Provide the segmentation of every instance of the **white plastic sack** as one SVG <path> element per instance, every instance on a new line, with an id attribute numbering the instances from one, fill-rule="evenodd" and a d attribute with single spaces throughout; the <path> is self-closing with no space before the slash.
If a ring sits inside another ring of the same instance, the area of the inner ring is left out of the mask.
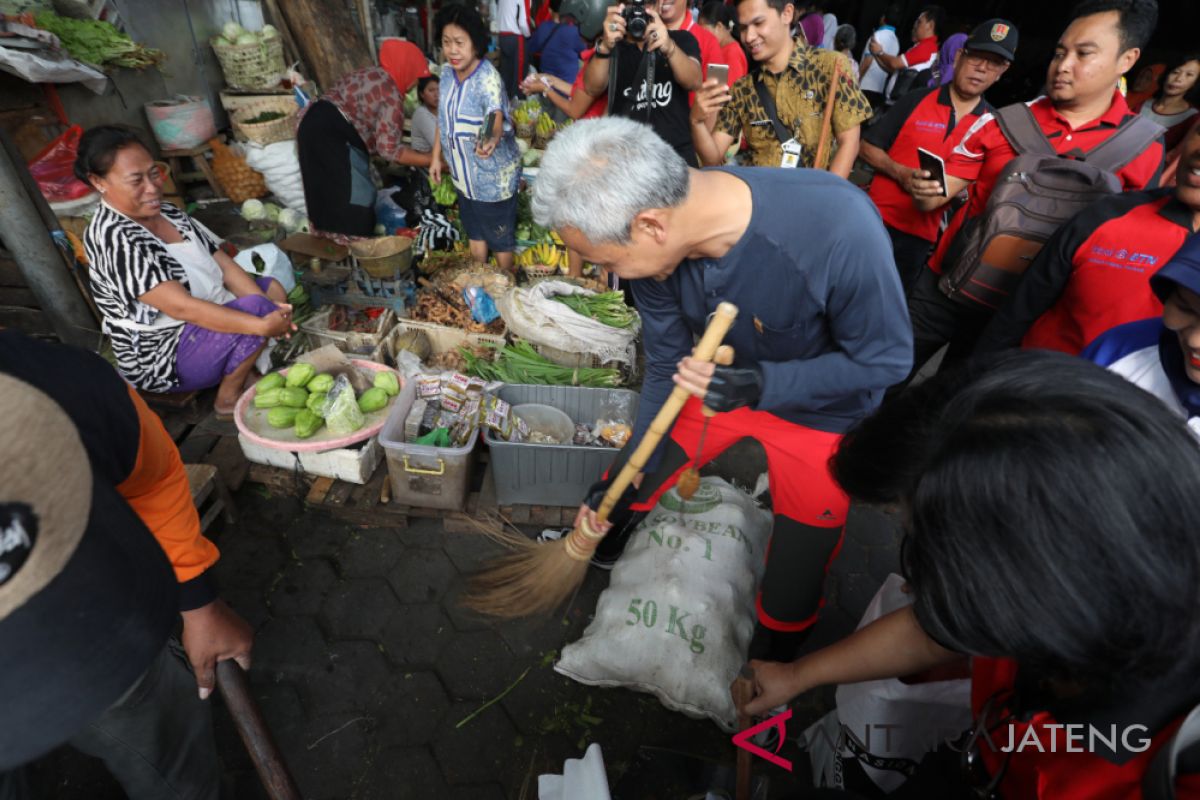
<path id="1" fill-rule="evenodd" d="M 972 721 L 970 705 L 970 680 L 962 679 L 908 685 L 895 679 L 841 685 L 836 692 L 836 709 L 804 732 L 804 747 L 808 750 L 818 785 L 842 788 L 840 758 L 856 758 L 855 750 L 883 759 L 891 759 L 914 766 L 944 740 L 968 729 Z M 859 629 L 885 615 L 912 603 L 911 596 L 900 591 L 905 579 L 892 573 L 872 600 L 859 624 Z M 906 780 L 903 771 L 875 768 L 858 756 L 864 772 L 885 792 L 892 792 Z"/>
<path id="2" fill-rule="evenodd" d="M 592 291 L 561 281 L 547 280 L 526 288 L 514 288 L 496 300 L 497 307 L 510 331 L 528 341 L 572 353 L 595 354 L 603 364 L 613 360 L 632 365 L 637 357 L 635 343 L 640 327 L 640 322 L 636 322 L 628 328 L 615 328 L 579 314 L 552 298 L 561 295 L 582 294 L 593 295 Z"/>
<path id="3" fill-rule="evenodd" d="M 734 729 L 737 714 L 729 689 L 744 663 L 755 624 L 755 593 L 764 565 L 764 555 L 771 527 L 771 514 L 742 492 L 719 478 L 705 477 L 692 500 L 684 501 L 671 489 L 636 530 L 612 573 L 609 586 L 599 597 L 595 617 L 580 640 L 565 647 L 555 670 L 583 684 L 636 689 L 656 695 L 665 706 L 697 718 L 710 718 L 728 732 Z"/>
<path id="4" fill-rule="evenodd" d="M 265 146 L 250 142 L 244 143 L 242 148 L 247 164 L 262 175 L 269 191 L 284 205 L 296 211 L 304 218 L 308 216 L 296 146 L 296 141 L 292 139 L 273 143 Z"/>
<path id="5" fill-rule="evenodd" d="M 609 788 L 600 745 L 593 742 L 587 749 L 582 759 L 568 759 L 564 764 L 562 775 L 544 774 L 538 776 L 538 800 L 612 800 Z"/>
<path id="6" fill-rule="evenodd" d="M 14 48 L 0 47 L 0 70 L 14 75 L 32 83 L 80 83 L 96 94 L 103 94 L 109 79 L 102 73 L 90 66 L 66 56 L 64 51 L 57 53 L 49 51 L 21 50 Z M 27 30 L 26 26 L 19 26 Z"/>
<path id="7" fill-rule="evenodd" d="M 236 263 L 253 276 L 258 277 L 259 273 L 255 269 L 252 256 L 256 253 L 264 260 L 265 266 L 261 276 L 270 277 L 278 281 L 286 292 L 290 292 L 296 285 L 294 270 L 290 259 L 287 254 L 274 244 L 269 243 L 241 250 L 234 259 Z"/>

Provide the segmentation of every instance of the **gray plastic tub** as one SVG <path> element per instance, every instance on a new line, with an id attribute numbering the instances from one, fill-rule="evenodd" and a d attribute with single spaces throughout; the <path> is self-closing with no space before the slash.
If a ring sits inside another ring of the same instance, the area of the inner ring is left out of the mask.
<path id="1" fill-rule="evenodd" d="M 620 452 L 613 448 L 504 442 L 496 438 L 489 428 L 483 437 L 489 447 L 498 505 L 523 504 L 557 506 L 578 506 L 590 485 L 599 480 Z M 513 406 L 531 403 L 547 405 L 564 411 L 576 423 L 594 424 L 606 406 L 624 405 L 628 410 L 627 420 L 632 426 L 637 410 L 639 394 L 629 390 L 507 384 L 496 395 Z"/>
<path id="2" fill-rule="evenodd" d="M 466 503 L 474 457 L 474 449 L 478 439 L 477 433 L 463 447 L 445 448 L 413 444 L 404 441 L 404 428 L 406 419 L 416 398 L 416 381 L 405 381 L 402 391 L 393 403 L 393 408 L 378 438 L 386 457 L 392 489 L 392 502 L 410 506 L 449 510 L 461 510 Z"/>

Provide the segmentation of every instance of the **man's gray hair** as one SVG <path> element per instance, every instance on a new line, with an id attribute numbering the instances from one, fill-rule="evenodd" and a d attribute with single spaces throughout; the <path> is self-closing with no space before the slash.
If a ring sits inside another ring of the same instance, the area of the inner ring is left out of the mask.
<path id="1" fill-rule="evenodd" d="M 556 135 L 546 151 L 533 186 L 532 212 L 537 223 L 550 229 L 576 228 L 593 244 L 624 244 L 630 242 L 632 222 L 637 214 L 648 209 L 677 207 L 686 199 L 689 183 L 689 170 L 683 158 L 647 125 L 619 117 L 605 117 L 575 123 Z"/>

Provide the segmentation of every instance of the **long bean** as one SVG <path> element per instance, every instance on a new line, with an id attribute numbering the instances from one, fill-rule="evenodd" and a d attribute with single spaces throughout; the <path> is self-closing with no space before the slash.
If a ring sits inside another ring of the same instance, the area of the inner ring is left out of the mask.
<path id="1" fill-rule="evenodd" d="M 494 361 L 480 356 L 464 346 L 459 351 L 465 362 L 466 373 L 490 380 L 496 380 L 510 383 L 599 387 L 614 387 L 620 384 L 619 370 L 607 368 L 565 367 L 554 363 L 537 353 L 529 343 L 521 341 L 511 345 L 487 345 L 496 350 Z"/>
<path id="2" fill-rule="evenodd" d="M 637 320 L 636 313 L 625 303 L 623 292 L 611 291 L 592 295 L 580 294 L 558 295 L 553 298 L 580 314 L 614 328 L 627 328 Z"/>

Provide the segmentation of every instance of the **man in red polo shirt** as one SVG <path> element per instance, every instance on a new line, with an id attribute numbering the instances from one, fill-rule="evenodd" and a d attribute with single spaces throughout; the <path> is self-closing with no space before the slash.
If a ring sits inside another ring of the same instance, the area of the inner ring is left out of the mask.
<path id="1" fill-rule="evenodd" d="M 1136 63 L 1157 22 L 1156 0 L 1084 0 L 1073 9 L 1072 20 L 1059 41 L 1047 72 L 1047 93 L 1027 105 L 1051 145 L 1065 158 L 1080 158 L 1106 140 L 1134 116 L 1116 86 L 1120 77 Z M 983 214 L 1001 171 L 1017 154 L 992 115 L 984 114 L 965 133 L 946 159 L 946 197 L 938 181 L 913 179 L 910 187 L 918 208 L 929 211 L 942 207 L 963 190 L 969 189 L 969 202 L 954 214 L 928 265 L 919 277 L 908 299 L 914 333 L 914 374 L 947 343 L 951 344 L 948 360 L 968 356 L 995 309 L 985 305 L 950 299 L 938 287 L 944 256 L 966 221 Z M 1161 140 L 1150 145 L 1115 174 L 1127 192 L 1157 187 L 1164 152 Z"/>
<path id="2" fill-rule="evenodd" d="M 896 90 L 898 75 L 905 70 L 912 70 L 917 73 L 931 69 L 937 61 L 940 43 L 939 39 L 945 19 L 945 10 L 940 6 L 932 5 L 924 7 L 912 25 L 912 34 L 913 46 L 903 54 L 891 55 L 885 52 L 884 47 L 873 39 L 868 44 L 868 50 L 875 60 L 890 76 L 885 91 L 889 102 L 899 98 L 892 93 Z"/>
<path id="3" fill-rule="evenodd" d="M 878 123 L 868 128 L 864 135 L 860 154 L 876 171 L 868 193 L 880 211 L 892 241 L 895 259 L 906 293 L 910 290 L 923 269 L 938 236 L 942 215 L 941 210 L 923 211 L 916 208 L 908 187 L 913 178 L 928 178 L 929 174 L 919 168 L 918 148 L 941 155 L 956 128 L 973 124 L 981 115 L 993 111 L 983 95 L 1005 72 L 1015 57 L 1018 35 L 1015 26 L 1004 20 L 992 19 L 976 27 L 963 48 L 956 56 L 954 79 L 947 85 L 911 93 L 896 103 Z"/>
<path id="4" fill-rule="evenodd" d="M 659 12 L 663 22 L 669 30 L 678 30 L 691 33 L 700 47 L 702 75 L 706 79 L 709 63 L 723 63 L 723 55 L 719 42 L 711 32 L 696 23 L 691 14 L 687 0 L 661 0 Z M 694 95 L 689 92 L 689 105 L 692 101 Z"/>
<path id="5" fill-rule="evenodd" d="M 1118 325 L 1161 315 L 1163 306 L 1150 287 L 1150 279 L 1200 227 L 1200 176 L 1192 173 L 1200 167 L 1200 129 L 1194 129 L 1183 142 L 1184 177 L 1175 188 L 1124 194 L 1100 200 L 1075 216 L 1050 239 L 1022 278 L 1009 302 L 999 310 L 982 335 L 976 351 L 1019 346 L 1058 350 L 1077 355 L 1102 333 Z"/>

